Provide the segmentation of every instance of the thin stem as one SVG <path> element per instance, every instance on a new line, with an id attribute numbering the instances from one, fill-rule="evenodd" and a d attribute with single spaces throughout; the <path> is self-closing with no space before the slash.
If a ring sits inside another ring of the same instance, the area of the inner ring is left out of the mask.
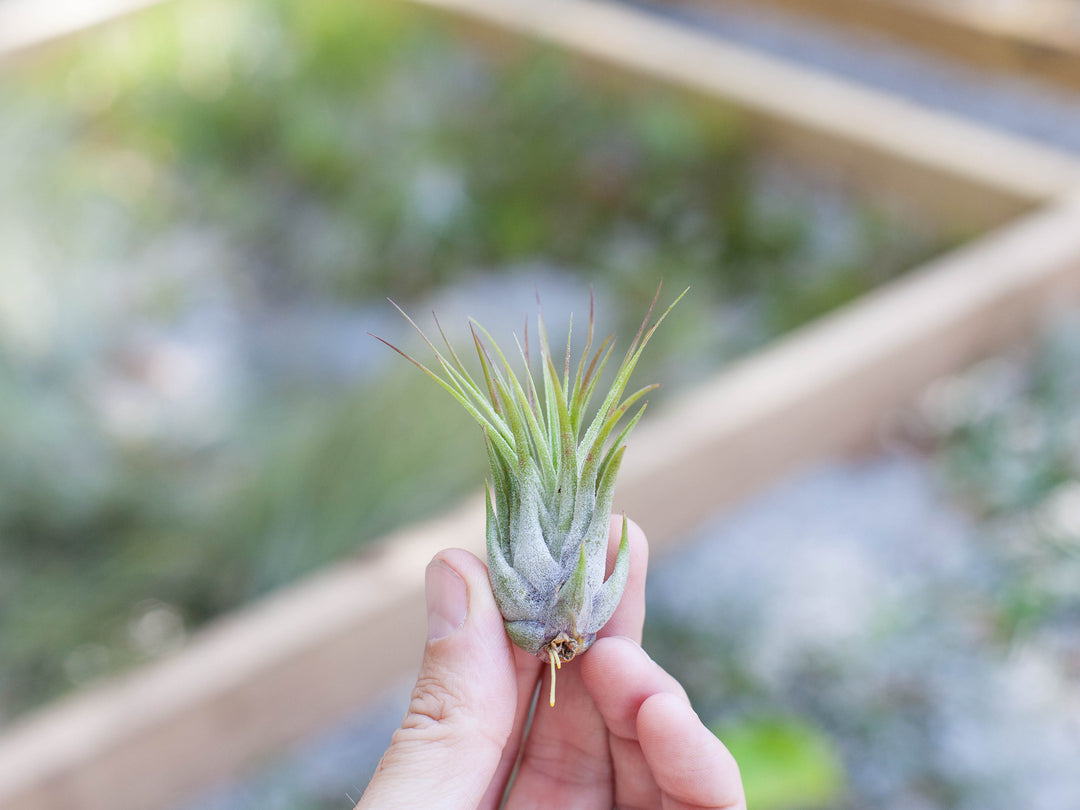
<path id="1" fill-rule="evenodd" d="M 561 661 L 559 657 L 552 646 L 548 646 L 547 650 L 550 662 L 551 674 L 549 706 L 553 708 L 555 704 L 556 674 L 556 670 L 561 668 Z"/>

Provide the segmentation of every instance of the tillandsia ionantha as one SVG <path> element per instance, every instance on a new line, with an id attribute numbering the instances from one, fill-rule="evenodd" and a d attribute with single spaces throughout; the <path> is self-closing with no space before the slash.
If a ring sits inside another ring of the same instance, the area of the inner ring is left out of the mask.
<path id="1" fill-rule="evenodd" d="M 488 454 L 490 481 L 485 484 L 487 553 L 490 582 L 508 634 L 517 646 L 551 664 L 550 706 L 555 706 L 555 670 L 589 648 L 619 603 L 628 577 L 629 553 L 627 522 L 623 514 L 621 538 L 612 574 L 604 581 L 611 510 L 616 480 L 625 449 L 625 440 L 645 412 L 644 396 L 659 386 L 649 385 L 624 396 L 631 374 L 654 332 L 686 290 L 649 326 L 660 292 L 659 288 L 641 326 L 628 348 L 596 412 L 586 426 L 586 417 L 615 344 L 612 335 L 604 339 L 593 353 L 594 309 L 592 297 L 585 350 L 573 371 L 571 362 L 572 318 L 560 378 L 538 301 L 541 387 L 536 386 L 530 361 L 527 319 L 523 342 L 516 345 L 525 370 L 519 378 L 503 351 L 483 326 L 470 319 L 470 328 L 482 375 L 482 385 L 469 373 L 434 316 L 446 352 L 440 350 L 401 308 L 394 304 L 433 351 L 441 374 L 378 337 L 446 389 L 481 426 Z M 623 419 L 637 405 L 632 418 Z"/>

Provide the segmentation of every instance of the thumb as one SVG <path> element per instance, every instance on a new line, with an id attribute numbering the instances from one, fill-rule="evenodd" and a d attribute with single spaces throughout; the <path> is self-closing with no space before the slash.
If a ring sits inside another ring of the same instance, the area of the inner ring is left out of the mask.
<path id="1" fill-rule="evenodd" d="M 476 808 L 495 772 L 512 727 L 516 704 L 516 679 L 511 647 L 490 588 L 486 566 L 471 553 L 456 548 L 438 553 L 426 570 L 428 636 L 422 665 L 403 724 L 394 736 L 357 808 Z"/>

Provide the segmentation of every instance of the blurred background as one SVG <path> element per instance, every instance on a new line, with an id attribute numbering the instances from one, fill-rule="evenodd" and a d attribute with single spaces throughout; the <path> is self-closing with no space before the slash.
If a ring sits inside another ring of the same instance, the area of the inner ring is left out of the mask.
<path id="1" fill-rule="evenodd" d="M 762 150 L 741 118 L 657 87 L 596 84 L 564 55 L 540 48 L 481 50 L 446 21 L 397 1 L 177 0 L 8 56 L 0 65 L 0 695 L 0 727 L 62 695 L 180 648 L 205 623 L 338 560 L 355 557 L 390 530 L 439 513 L 478 489 L 486 466 L 479 436 L 451 399 L 366 333 L 423 353 L 387 296 L 428 325 L 434 309 L 452 340 L 467 338 L 468 315 L 508 340 L 535 311 L 537 292 L 555 334 L 573 311 L 583 323 L 594 290 L 600 331 L 631 336 L 662 278 L 664 299 L 693 288 L 645 355 L 639 379 L 664 383 L 660 404 L 736 359 L 972 237 L 882 189 L 856 189 L 845 177 Z M 878 454 L 809 471 L 706 525 L 654 570 L 647 645 L 687 686 L 701 714 L 738 756 L 755 809 L 1080 807 L 1077 594 L 1080 541 L 1080 321 L 1060 312 L 1040 341 L 938 385 L 886 432 Z M 401 713 L 393 699 L 195 803 L 194 807 L 350 807 Z M 1054 109 L 1057 134 L 1071 127 L 1070 99 L 1008 85 L 1021 110 Z M 751 30 L 753 20 L 681 11 L 695 26 Z"/>

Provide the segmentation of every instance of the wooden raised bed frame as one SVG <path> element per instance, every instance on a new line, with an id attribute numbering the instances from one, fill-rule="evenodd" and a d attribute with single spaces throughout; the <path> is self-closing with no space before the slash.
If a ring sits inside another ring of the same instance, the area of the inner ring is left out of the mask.
<path id="1" fill-rule="evenodd" d="M 954 60 L 1003 73 L 1016 74 L 1056 84 L 1071 90 L 1080 90 L 1080 10 L 1074 0 L 1014 0 L 1010 3 L 990 0 L 753 0 L 659 0 L 677 5 L 694 6 L 769 6 L 842 26 L 874 31 Z"/>
<path id="2" fill-rule="evenodd" d="M 939 214 L 1000 228 L 745 359 L 647 421 L 635 436 L 622 473 L 618 501 L 646 528 L 655 551 L 663 551 L 706 516 L 798 467 L 870 442 L 882 415 L 912 399 L 931 380 L 1025 335 L 1047 301 L 1080 295 L 1080 161 L 688 31 L 626 6 L 582 0 L 418 0 L 489 36 L 548 40 L 605 69 L 663 82 L 746 114 L 756 136 L 772 145 L 837 167 L 869 182 L 894 184 Z M 213 623 L 177 654 L 47 707 L 6 730 L 0 741 L 0 806 L 8 810 L 162 808 L 365 706 L 416 669 L 424 635 L 423 571 L 438 549 L 457 545 L 481 553 L 483 514 L 478 500 L 437 521 L 399 531 L 363 560 L 344 563 Z"/>

